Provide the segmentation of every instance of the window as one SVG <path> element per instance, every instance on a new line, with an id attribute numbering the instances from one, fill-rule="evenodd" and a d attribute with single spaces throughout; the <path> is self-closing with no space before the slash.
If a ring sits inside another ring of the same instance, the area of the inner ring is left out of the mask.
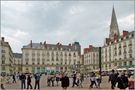
<path id="1" fill-rule="evenodd" d="M 5 64 L 5 60 L 2 60 L 2 64 Z"/>
<path id="2" fill-rule="evenodd" d="M 74 57 L 76 57 L 76 54 L 74 52 Z"/>
<path id="3" fill-rule="evenodd" d="M 132 61 L 129 61 L 129 65 L 132 65 Z"/>
<path id="4" fill-rule="evenodd" d="M 5 66 L 2 66 L 2 70 L 5 70 Z"/>
<path id="5" fill-rule="evenodd" d="M 5 50 L 0 51 L 3 53 L 5 53 Z"/>
<path id="6" fill-rule="evenodd" d="M 70 52 L 69 55 L 70 56 L 71 56 Z"/>
<path id="7" fill-rule="evenodd" d="M 67 56 L 66 52 L 65 55 L 66 56 Z"/>
<path id="8" fill-rule="evenodd" d="M 119 48 L 121 48 L 121 44 L 119 44 Z"/>
<path id="9" fill-rule="evenodd" d="M 43 58 L 45 55 L 45 53 L 42 53 Z"/>
<path id="10" fill-rule="evenodd" d="M 32 53 L 32 56 L 35 56 L 35 53 Z"/>
<path id="11" fill-rule="evenodd" d="M 128 65 L 126 64 L 128 63 L 124 62 L 124 66 Z"/>
<path id="12" fill-rule="evenodd" d="M 121 38 L 121 42 L 123 39 L 124 38 Z"/>
<path id="13" fill-rule="evenodd" d="M 119 50 L 119 55 L 121 55 L 121 50 Z"/>
<path id="14" fill-rule="evenodd" d="M 2 55 L 2 59 L 4 62 L 6 58 L 5 55 Z"/>
<path id="15" fill-rule="evenodd" d="M 129 54 L 129 58 L 132 58 L 132 54 Z"/>
<path id="16" fill-rule="evenodd" d="M 52 61 L 54 61 L 54 58 L 52 58 Z"/>
<path id="17" fill-rule="evenodd" d="M 47 53 L 48 57 L 50 55 L 48 51 Z"/>
<path id="18" fill-rule="evenodd" d="M 29 54 L 30 53 L 25 53 L 25 56 L 28 56 Z"/>
<path id="19" fill-rule="evenodd" d="M 26 65 L 28 65 L 28 62 L 26 62 Z"/>

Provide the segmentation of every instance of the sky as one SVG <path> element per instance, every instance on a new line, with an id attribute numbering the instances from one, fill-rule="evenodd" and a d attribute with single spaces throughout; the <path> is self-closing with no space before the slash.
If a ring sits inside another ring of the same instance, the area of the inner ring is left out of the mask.
<path id="1" fill-rule="evenodd" d="M 90 45 L 92 45 L 96 47 L 105 45 L 104 44 L 104 42 L 105 38 L 109 37 L 109 28 L 111 20 L 112 10 L 114 4 L 114 6 L 121 35 L 123 30 L 132 31 L 134 30 L 134 6 L 135 6 L 133 1 L 1 1 L 1 37 L 5 37 L 5 41 L 8 41 L 13 51 L 13 52 L 17 53 L 16 52 L 20 53 L 23 46 L 29 44 L 31 39 L 34 43 L 44 42 L 45 41 L 50 44 L 55 44 L 59 42 L 62 44 L 67 45 L 76 41 L 80 43 L 82 50 Z"/>

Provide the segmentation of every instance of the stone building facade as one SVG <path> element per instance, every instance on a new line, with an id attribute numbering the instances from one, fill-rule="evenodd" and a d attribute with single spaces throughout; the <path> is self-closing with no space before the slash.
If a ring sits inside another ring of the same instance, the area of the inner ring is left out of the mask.
<path id="1" fill-rule="evenodd" d="M 116 17 L 114 8 L 113 8 L 111 21 L 110 28 L 109 38 L 106 38 L 105 41 L 104 46 L 102 48 L 102 66 L 103 70 L 108 71 L 112 69 L 127 68 L 133 67 L 135 64 L 135 39 L 134 37 L 135 31 L 128 32 L 128 31 L 123 30 L 123 34 L 121 35 L 120 36 L 118 24 L 117 22 L 117 18 Z"/>
<path id="2" fill-rule="evenodd" d="M 77 42 L 72 43 L 74 44 L 64 45 L 60 44 L 62 43 L 52 44 L 47 44 L 46 41 L 43 43 L 42 42 L 38 43 L 32 43 L 32 39 L 30 43 L 30 44 L 23 46 L 22 50 L 23 66 L 23 72 L 28 72 L 32 73 L 41 72 L 41 73 L 46 72 L 55 71 L 62 72 L 66 71 L 71 72 L 71 71 L 76 69 L 76 67 L 80 60 L 81 48 L 80 44 Z"/>
<path id="3" fill-rule="evenodd" d="M 14 72 L 13 69 L 14 58 L 13 57 L 13 53 L 9 43 L 4 40 L 4 37 L 3 36 L 0 42 L 2 44 L 0 45 L 1 51 L 0 55 L 1 53 L 0 67 L 0 73 L 7 74 L 12 74 Z"/>

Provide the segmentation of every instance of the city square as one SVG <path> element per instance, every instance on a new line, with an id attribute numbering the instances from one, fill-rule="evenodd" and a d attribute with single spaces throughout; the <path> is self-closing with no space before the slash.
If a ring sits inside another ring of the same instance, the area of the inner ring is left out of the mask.
<path id="1" fill-rule="evenodd" d="M 118 1 L 110 1 L 48 1 L 1 1 L 1 22 L 0 49 L 0 82 L 2 90 L 9 89 L 15 90 L 24 89 L 37 89 L 46 90 L 44 89 L 53 90 L 91 90 L 89 89 L 96 90 L 98 89 L 109 90 L 113 89 L 116 90 L 122 89 L 127 90 L 133 90 L 135 82 L 135 41 L 134 18 L 134 1 Z"/>
<path id="2" fill-rule="evenodd" d="M 60 82 L 59 81 L 59 86 L 56 86 L 56 82 L 54 87 L 50 86 L 52 87 L 49 87 L 47 85 L 47 81 L 44 75 L 43 76 L 40 82 L 41 84 L 41 90 L 47 89 L 48 90 L 54 90 L 52 89 L 58 90 L 62 90 Z M 83 88 L 79 87 L 74 87 L 73 89 L 72 84 L 72 79 L 70 79 L 71 83 L 70 81 L 70 87 L 69 85 L 68 90 L 79 90 L 77 89 L 82 90 L 90 90 L 89 88 L 90 82 L 90 80 L 89 79 L 85 80 L 83 84 Z M 103 77 L 103 81 L 102 81 L 100 89 L 105 89 L 103 90 L 107 89 L 106 90 L 110 89 L 110 83 L 108 83 L 108 77 Z M 18 89 L 16 90 L 20 89 L 21 85 L 20 86 L 20 81 L 17 81 L 17 83 L 11 84 L 7 84 L 5 87 L 8 89 Z M 34 85 L 34 79 L 31 81 L 33 81 L 32 84 L 33 87 Z M 97 90 L 97 89 L 95 86 L 92 90 Z"/>

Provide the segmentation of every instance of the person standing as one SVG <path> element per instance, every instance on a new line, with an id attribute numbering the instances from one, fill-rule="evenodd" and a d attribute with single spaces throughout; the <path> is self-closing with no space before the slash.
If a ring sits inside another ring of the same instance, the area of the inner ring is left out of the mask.
<path id="1" fill-rule="evenodd" d="M 135 86 L 135 81 L 133 80 L 133 76 L 130 75 L 129 78 L 128 82 L 128 86 L 129 90 L 134 90 L 135 88 L 134 84 Z"/>
<path id="2" fill-rule="evenodd" d="M 124 86 L 124 88 L 125 90 L 128 86 L 128 76 L 125 75 L 125 72 L 123 72 L 121 76 L 122 82 Z"/>
<path id="3" fill-rule="evenodd" d="M 51 78 L 49 73 L 47 76 L 47 86 L 50 86 Z"/>
<path id="4" fill-rule="evenodd" d="M 78 84 L 76 82 L 76 73 L 74 73 L 73 76 L 73 83 L 72 87 L 74 87 L 74 85 L 78 86 Z"/>
<path id="5" fill-rule="evenodd" d="M 40 74 L 36 73 L 38 74 L 33 75 L 35 76 L 35 85 L 34 89 L 36 89 L 38 87 L 39 90 L 40 88 Z"/>
<path id="6" fill-rule="evenodd" d="M 77 76 L 77 83 L 79 87 L 80 81 L 80 73 L 78 71 Z"/>
<path id="7" fill-rule="evenodd" d="M 51 79 L 52 87 L 54 87 L 54 84 L 55 78 L 54 74 L 51 74 Z"/>
<path id="8" fill-rule="evenodd" d="M 61 83 L 61 85 L 63 89 L 64 90 L 68 89 L 66 88 L 69 87 L 69 78 L 66 73 L 64 77 L 64 74 L 62 74 Z"/>
<path id="9" fill-rule="evenodd" d="M 5 81 L 4 75 L 0 75 L 0 83 L 1 85 L 0 86 L 2 90 L 6 90 L 5 89 L 4 85 Z"/>
<path id="10" fill-rule="evenodd" d="M 20 75 L 21 85 L 21 89 L 25 89 L 26 87 L 25 82 L 26 78 L 25 74 L 22 73 L 21 77 Z"/>
<path id="11" fill-rule="evenodd" d="M 116 84 L 117 79 L 117 75 L 115 73 L 113 69 L 110 75 L 109 74 L 109 78 L 108 82 L 112 81 L 111 82 L 111 89 L 114 89 Z"/>
<path id="12" fill-rule="evenodd" d="M 31 77 L 29 73 L 27 79 L 27 89 L 29 89 L 29 85 L 31 90 L 32 88 L 31 81 Z"/>

